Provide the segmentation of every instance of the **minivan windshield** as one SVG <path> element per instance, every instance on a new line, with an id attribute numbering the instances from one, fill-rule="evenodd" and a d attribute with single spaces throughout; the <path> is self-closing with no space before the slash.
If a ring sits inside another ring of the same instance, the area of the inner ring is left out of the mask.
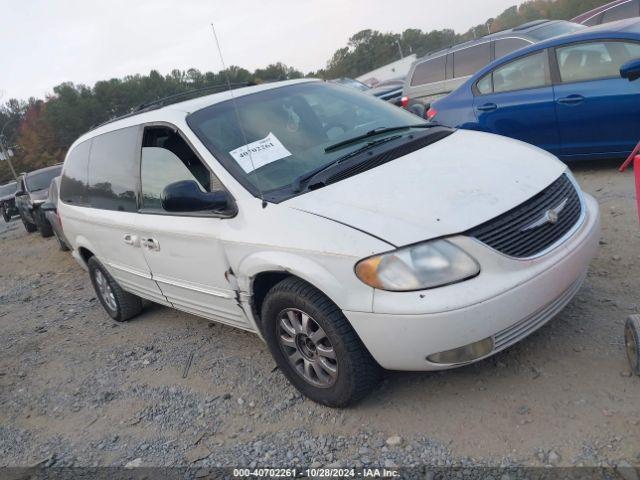
<path id="1" fill-rule="evenodd" d="M 546 24 L 527 33 L 527 35 L 536 40 L 541 41 L 561 35 L 572 33 L 585 28 L 585 26 L 580 24 L 564 21 L 560 21 Z"/>
<path id="2" fill-rule="evenodd" d="M 53 168 L 33 173 L 28 174 L 25 179 L 27 189 L 31 192 L 50 188 L 49 187 L 52 179 L 60 175 L 62 167 L 62 165 Z"/>
<path id="3" fill-rule="evenodd" d="M 369 143 L 393 135 L 404 135 L 414 130 L 409 126 L 406 131 L 386 131 L 382 129 L 411 125 L 424 125 L 427 121 L 378 99 L 342 86 L 314 81 L 280 87 L 239 97 L 207 107 L 190 115 L 187 120 L 190 127 L 225 168 L 253 193 L 260 192 L 264 193 L 291 187 L 298 178 L 330 164 Z M 342 142 L 344 147 L 330 148 Z M 380 128 L 381 133 L 371 132 Z"/>
<path id="4" fill-rule="evenodd" d="M 11 195 L 15 193 L 17 189 L 17 185 L 16 182 L 14 182 L 0 186 L 0 198 L 5 197 Z"/>

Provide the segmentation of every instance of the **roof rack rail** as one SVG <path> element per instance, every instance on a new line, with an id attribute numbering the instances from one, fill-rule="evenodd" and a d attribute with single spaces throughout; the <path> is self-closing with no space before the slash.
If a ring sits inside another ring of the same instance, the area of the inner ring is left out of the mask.
<path id="1" fill-rule="evenodd" d="M 199 97 L 231 87 L 231 89 L 254 85 L 256 84 L 252 82 L 238 82 L 240 83 L 218 84 L 196 89 L 189 90 L 164 97 L 133 107 L 130 112 L 110 119 L 97 125 L 91 127 L 89 131 L 95 130 L 100 127 L 113 122 L 167 106 L 181 101 Z"/>
<path id="2" fill-rule="evenodd" d="M 536 20 L 524 23 L 513 28 L 513 31 L 519 31 L 546 23 L 550 21 L 552 21 L 548 19 L 538 19 L 540 20 Z"/>
<path id="3" fill-rule="evenodd" d="M 437 49 L 428 52 L 419 59 L 422 59 L 431 56 L 435 54 L 447 51 L 455 47 L 459 47 L 468 43 L 472 43 L 480 39 L 509 31 L 520 31 L 545 23 L 552 21 L 548 19 L 540 19 L 524 23 L 515 27 L 506 28 L 488 33 L 478 37 L 460 42 L 451 44 L 447 46 Z"/>

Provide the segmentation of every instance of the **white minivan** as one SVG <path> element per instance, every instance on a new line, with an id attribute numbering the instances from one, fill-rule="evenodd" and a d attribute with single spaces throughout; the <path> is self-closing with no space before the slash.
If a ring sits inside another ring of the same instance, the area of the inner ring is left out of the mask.
<path id="1" fill-rule="evenodd" d="M 373 389 L 381 370 L 439 370 L 481 360 L 519 341 L 557 314 L 578 291 L 599 241 L 599 215 L 597 201 L 581 191 L 568 168 L 553 156 L 533 146 L 499 136 L 436 126 L 379 100 L 340 85 L 305 79 L 248 87 L 164 106 L 160 103 L 97 128 L 79 138 L 69 150 L 62 174 L 58 212 L 75 258 L 87 268 L 98 297 L 108 314 L 117 321 L 129 320 L 141 311 L 145 299 L 257 333 L 268 345 L 278 367 L 299 390 L 313 400 L 331 406 L 346 406 Z"/>

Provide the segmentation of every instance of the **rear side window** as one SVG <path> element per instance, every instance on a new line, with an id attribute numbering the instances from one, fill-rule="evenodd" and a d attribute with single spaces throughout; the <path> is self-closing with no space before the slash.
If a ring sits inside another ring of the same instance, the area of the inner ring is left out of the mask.
<path id="1" fill-rule="evenodd" d="M 620 68 L 626 62 L 640 57 L 640 44 L 636 43 L 616 41 L 597 41 L 572 45 L 556 49 L 556 53 L 562 82 L 576 82 L 618 77 Z"/>
<path id="2" fill-rule="evenodd" d="M 481 95 L 492 93 L 493 91 L 492 74 L 485 75 L 485 76 L 477 82 L 476 86 L 478 91 Z"/>
<path id="3" fill-rule="evenodd" d="M 94 137 L 90 154 L 88 182 L 88 197 L 90 205 L 94 208 L 127 212 L 133 212 L 137 211 L 136 195 L 139 173 L 138 173 L 139 157 L 136 153 L 138 148 L 139 127 L 129 127 L 104 134 Z"/>
<path id="4" fill-rule="evenodd" d="M 631 0 L 627 2 L 616 6 L 604 12 L 602 19 L 602 23 L 604 23 L 630 18 L 635 17 L 640 14 L 638 2 L 637 4 L 635 0 Z"/>
<path id="5" fill-rule="evenodd" d="M 491 51 L 490 42 L 486 42 L 481 44 L 454 52 L 454 77 L 457 78 L 472 75 L 491 61 Z"/>
<path id="6" fill-rule="evenodd" d="M 428 84 L 445 80 L 446 55 L 444 55 L 439 57 L 426 61 L 417 65 L 414 71 L 411 83 L 412 86 Z"/>
<path id="7" fill-rule="evenodd" d="M 72 204 L 87 205 L 87 186 L 88 164 L 89 156 L 91 145 L 90 139 L 75 146 L 69 153 L 66 159 L 63 172 L 60 183 L 60 198 L 63 202 Z"/>
<path id="8" fill-rule="evenodd" d="M 505 56 L 510 53 L 526 46 L 530 45 L 531 43 L 525 40 L 518 38 L 508 38 L 504 39 L 500 39 L 495 41 L 495 58 L 497 59 Z"/>

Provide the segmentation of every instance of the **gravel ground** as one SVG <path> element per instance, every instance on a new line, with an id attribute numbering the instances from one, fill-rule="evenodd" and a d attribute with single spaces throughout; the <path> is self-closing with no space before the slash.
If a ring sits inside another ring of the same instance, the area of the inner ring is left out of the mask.
<path id="1" fill-rule="evenodd" d="M 86 274 L 67 253 L 58 251 L 55 240 L 27 234 L 18 220 L 0 227 L 0 466 L 52 465 L 69 466 L 141 465 L 146 466 L 355 466 L 470 465 L 511 466 L 578 465 L 591 466 L 640 465 L 640 379 L 630 375 L 624 354 L 622 334 L 625 316 L 638 312 L 640 284 L 640 229 L 637 222 L 632 175 L 615 172 L 615 162 L 573 167 L 583 188 L 598 198 L 603 216 L 603 235 L 600 251 L 578 296 L 554 320 L 521 343 L 483 362 L 453 371 L 433 373 L 388 373 L 378 389 L 360 404 L 347 410 L 332 410 L 304 399 L 284 380 L 261 341 L 252 334 L 208 322 L 174 310 L 150 304 L 139 318 L 126 324 L 113 323 L 101 309 Z M 194 359 L 185 379 L 182 374 L 192 353 Z"/>

